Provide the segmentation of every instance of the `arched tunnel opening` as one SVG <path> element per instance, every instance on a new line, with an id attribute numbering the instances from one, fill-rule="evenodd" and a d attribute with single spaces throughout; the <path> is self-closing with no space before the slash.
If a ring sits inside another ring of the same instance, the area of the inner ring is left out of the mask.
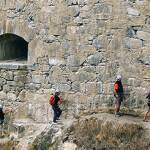
<path id="1" fill-rule="evenodd" d="M 21 37 L 17 35 L 9 33 L 4 34 L 0 35 L 0 60 L 17 60 L 15 61 L 22 60 L 27 60 L 28 54 L 28 42 L 26 41 Z"/>

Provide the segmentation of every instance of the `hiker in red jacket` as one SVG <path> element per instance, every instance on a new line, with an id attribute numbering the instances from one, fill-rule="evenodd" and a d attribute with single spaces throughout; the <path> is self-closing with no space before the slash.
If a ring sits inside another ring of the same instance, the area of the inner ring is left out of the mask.
<path id="1" fill-rule="evenodd" d="M 121 76 L 119 75 L 117 75 L 116 81 L 114 85 L 114 95 L 116 99 L 115 104 L 115 116 L 119 116 L 118 117 L 120 116 L 119 110 L 120 111 L 121 102 L 123 101 L 123 86 L 121 80 Z"/>
<path id="2" fill-rule="evenodd" d="M 52 106 L 52 108 L 54 112 L 53 122 L 56 123 L 60 116 L 62 112 L 62 111 L 59 106 L 60 103 L 62 103 L 62 100 L 60 96 L 59 97 L 60 93 L 59 91 L 56 91 L 54 95 L 52 95 L 50 99 L 50 103 Z"/>

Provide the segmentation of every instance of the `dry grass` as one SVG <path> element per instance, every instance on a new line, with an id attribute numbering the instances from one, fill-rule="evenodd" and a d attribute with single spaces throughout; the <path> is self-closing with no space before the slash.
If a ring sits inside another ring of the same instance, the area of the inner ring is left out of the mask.
<path id="1" fill-rule="evenodd" d="M 87 119 L 80 121 L 72 126 L 71 131 L 71 139 L 74 139 L 75 143 L 82 149 L 91 150 L 91 149 L 102 150 L 128 150 L 126 149 L 135 150 L 147 150 L 150 146 L 150 139 L 146 139 L 144 136 L 144 130 L 141 126 L 137 124 L 125 123 L 119 123 L 115 121 L 113 123 L 112 121 L 98 120 L 95 118 L 89 118 L 91 119 Z"/>
<path id="2" fill-rule="evenodd" d="M 0 139 L 0 150 L 10 150 L 14 150 L 14 148 L 17 143 L 15 141 L 7 140 Z M 1 149 L 1 148 L 2 148 L 3 149 Z"/>

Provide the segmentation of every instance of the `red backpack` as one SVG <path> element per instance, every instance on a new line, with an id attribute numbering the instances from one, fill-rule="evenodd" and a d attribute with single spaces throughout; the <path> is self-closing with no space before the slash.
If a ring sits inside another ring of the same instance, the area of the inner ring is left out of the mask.
<path id="1" fill-rule="evenodd" d="M 49 102 L 51 106 L 52 104 L 52 107 L 55 103 L 55 99 L 53 94 L 50 98 Z"/>

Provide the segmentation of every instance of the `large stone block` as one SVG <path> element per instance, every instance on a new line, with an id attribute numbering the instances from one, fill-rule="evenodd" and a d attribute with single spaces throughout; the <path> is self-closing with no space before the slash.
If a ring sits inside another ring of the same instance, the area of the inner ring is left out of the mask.
<path id="1" fill-rule="evenodd" d="M 135 16 L 139 16 L 140 14 L 138 10 L 133 8 L 127 8 L 127 11 L 128 15 Z"/>
<path id="2" fill-rule="evenodd" d="M 73 82 L 71 88 L 72 91 L 79 92 L 80 90 L 80 86 L 79 82 Z"/>
<path id="3" fill-rule="evenodd" d="M 0 100 L 4 101 L 5 100 L 7 99 L 7 95 L 4 91 L 0 91 Z"/>
<path id="4" fill-rule="evenodd" d="M 35 83 L 39 83 L 37 84 L 44 82 L 45 82 L 45 75 L 32 75 L 32 82 Z"/>
<path id="5" fill-rule="evenodd" d="M 137 35 L 136 33 L 137 38 L 138 38 L 145 41 L 150 41 L 150 33 L 148 32 L 141 31 L 137 31 Z"/>
<path id="6" fill-rule="evenodd" d="M 17 97 L 16 98 L 16 94 L 9 92 L 7 94 L 7 99 L 10 101 L 15 101 Z"/>
<path id="7" fill-rule="evenodd" d="M 124 41 L 124 46 L 125 48 L 134 49 L 138 49 L 142 47 L 143 45 L 143 44 L 142 40 L 133 38 L 125 38 Z"/>
<path id="8" fill-rule="evenodd" d="M 8 85 L 4 85 L 3 87 L 3 91 L 7 93 L 8 92 L 12 91 L 12 92 L 16 91 L 16 86 Z M 22 89 L 20 88 L 19 86 L 20 90 Z"/>
<path id="9" fill-rule="evenodd" d="M 95 66 L 102 62 L 103 58 L 102 53 L 96 52 L 98 53 L 96 53 L 93 55 L 89 56 L 87 62 L 91 65 L 95 65 Z"/>
<path id="10" fill-rule="evenodd" d="M 68 6 L 75 5 L 79 4 L 78 3 L 78 0 L 68 0 L 66 1 Z"/>
<path id="11" fill-rule="evenodd" d="M 94 80 L 96 78 L 96 74 L 87 72 L 85 71 L 80 71 L 76 74 L 78 75 L 77 79 L 81 82 L 85 82 Z"/>
<path id="12" fill-rule="evenodd" d="M 73 17 L 75 17 L 79 16 L 80 12 L 80 10 L 79 6 L 70 6 L 69 9 L 70 10 Z"/>
<path id="13" fill-rule="evenodd" d="M 3 78 L 0 78 L 0 86 L 4 85 L 6 82 L 7 81 Z"/>
<path id="14" fill-rule="evenodd" d="M 86 94 L 92 96 L 93 95 L 97 95 L 97 86 L 96 82 L 87 82 L 86 85 Z"/>
<path id="15" fill-rule="evenodd" d="M 79 67 L 80 63 L 80 60 L 78 56 L 72 55 L 68 57 L 67 60 L 67 65 L 73 67 Z"/>
<path id="16" fill-rule="evenodd" d="M 101 94 L 103 93 L 103 83 L 101 82 L 97 82 L 97 90 L 98 92 L 96 93 Z"/>
<path id="17" fill-rule="evenodd" d="M 52 88 L 60 90 L 62 92 L 66 92 L 70 90 L 71 89 L 71 85 L 69 84 L 65 84 L 57 83 L 53 85 Z"/>
<path id="18" fill-rule="evenodd" d="M 27 77 L 26 75 L 21 75 L 19 76 L 14 76 L 14 81 L 19 82 L 20 81 L 24 83 L 26 83 Z"/>

